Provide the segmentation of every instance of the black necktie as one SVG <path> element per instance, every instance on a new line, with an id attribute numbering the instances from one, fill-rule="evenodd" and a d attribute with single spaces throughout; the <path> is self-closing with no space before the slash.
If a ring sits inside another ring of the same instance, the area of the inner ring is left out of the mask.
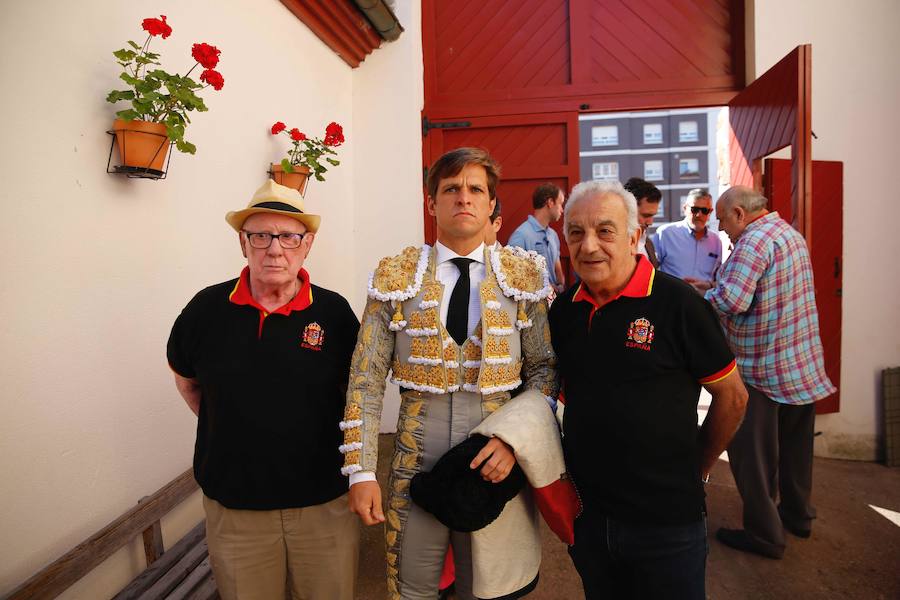
<path id="1" fill-rule="evenodd" d="M 462 345 L 467 338 L 468 324 L 468 309 L 470 293 L 470 284 L 469 265 L 473 259 L 459 257 L 450 259 L 460 271 L 460 275 L 452 291 L 448 307 L 446 326 L 448 331 L 458 345 Z"/>

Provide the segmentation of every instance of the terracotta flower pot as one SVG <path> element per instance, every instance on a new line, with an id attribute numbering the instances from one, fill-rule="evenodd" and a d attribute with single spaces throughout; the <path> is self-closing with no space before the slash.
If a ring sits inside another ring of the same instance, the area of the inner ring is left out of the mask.
<path id="1" fill-rule="evenodd" d="M 291 173 L 284 172 L 281 164 L 272 163 L 270 172 L 273 180 L 278 184 L 298 190 L 302 195 L 305 194 L 309 176 L 311 171 L 307 166 L 294 166 Z"/>
<path id="2" fill-rule="evenodd" d="M 126 166 L 159 171 L 163 171 L 166 157 L 170 143 L 166 133 L 166 128 L 164 124 L 141 121 L 137 120 L 127 121 L 116 119 L 113 126 L 122 164 Z"/>

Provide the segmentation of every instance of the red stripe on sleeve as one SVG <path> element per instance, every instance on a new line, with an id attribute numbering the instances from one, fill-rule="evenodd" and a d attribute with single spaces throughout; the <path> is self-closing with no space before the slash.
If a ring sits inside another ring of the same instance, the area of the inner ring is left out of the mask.
<path id="1" fill-rule="evenodd" d="M 730 375 L 736 368 L 736 361 L 733 359 L 725 368 L 707 377 L 700 379 L 698 383 L 705 384 L 716 383 Z"/>

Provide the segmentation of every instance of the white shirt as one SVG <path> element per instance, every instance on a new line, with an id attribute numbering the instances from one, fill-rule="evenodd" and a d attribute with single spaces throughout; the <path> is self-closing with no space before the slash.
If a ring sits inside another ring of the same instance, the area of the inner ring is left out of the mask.
<path id="1" fill-rule="evenodd" d="M 649 256 L 646 250 L 646 241 L 648 237 L 647 233 L 647 229 L 642 229 L 641 237 L 638 242 L 637 249 L 637 253 L 643 255 L 649 259 Z"/>
<path id="2" fill-rule="evenodd" d="M 455 286 L 460 276 L 460 271 L 450 259 L 462 257 L 438 241 L 435 245 L 436 253 L 436 262 L 435 277 L 444 287 L 440 311 L 441 322 L 445 327 L 450 297 Z M 486 267 L 484 261 L 484 242 L 465 257 L 474 261 L 469 264 L 470 290 L 467 335 L 472 335 L 481 317 L 480 286 L 486 275 Z M 360 482 L 376 480 L 375 473 L 370 471 L 359 471 L 349 476 L 349 486 Z"/>
<path id="3" fill-rule="evenodd" d="M 436 266 L 435 277 L 444 286 L 440 312 L 441 323 L 446 327 L 446 322 L 450 298 L 460 275 L 460 271 L 450 259 L 462 257 L 438 241 L 435 245 L 436 253 Z M 484 263 L 484 244 L 482 243 L 474 250 L 463 257 L 473 260 L 469 265 L 470 289 L 468 312 L 467 335 L 471 336 L 481 317 L 480 286 L 486 275 L 486 267 Z"/>

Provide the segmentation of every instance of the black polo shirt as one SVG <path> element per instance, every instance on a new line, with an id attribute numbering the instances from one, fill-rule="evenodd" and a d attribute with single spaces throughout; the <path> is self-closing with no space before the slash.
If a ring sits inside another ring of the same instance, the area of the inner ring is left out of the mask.
<path id="1" fill-rule="evenodd" d="M 587 508 L 623 521 L 661 525 L 691 523 L 700 519 L 704 508 L 704 493 L 700 475 L 701 450 L 698 438 L 697 407 L 701 384 L 722 380 L 737 367 L 713 308 L 685 282 L 655 270 L 645 258 L 640 257 L 634 274 L 621 294 L 603 306 L 598 306 L 582 283 L 554 300 L 549 316 L 553 346 L 558 358 L 565 400 L 563 443 L 567 466 Z"/>
<path id="2" fill-rule="evenodd" d="M 169 338 L 167 354 L 170 366 L 178 375 L 199 380 L 202 392 L 194 457 L 194 474 L 204 493 L 229 508 L 267 510 L 322 504 L 347 492 L 347 482 L 340 472 L 343 458 L 338 449 L 343 440 L 339 426 L 343 413 L 350 361 L 360 324 L 346 300 L 336 293 L 311 284 L 306 270 L 300 270 L 301 290 L 291 302 L 270 314 L 251 297 L 248 281 L 249 271 L 246 267 L 239 278 L 206 288 L 196 295 L 177 318 Z"/>

